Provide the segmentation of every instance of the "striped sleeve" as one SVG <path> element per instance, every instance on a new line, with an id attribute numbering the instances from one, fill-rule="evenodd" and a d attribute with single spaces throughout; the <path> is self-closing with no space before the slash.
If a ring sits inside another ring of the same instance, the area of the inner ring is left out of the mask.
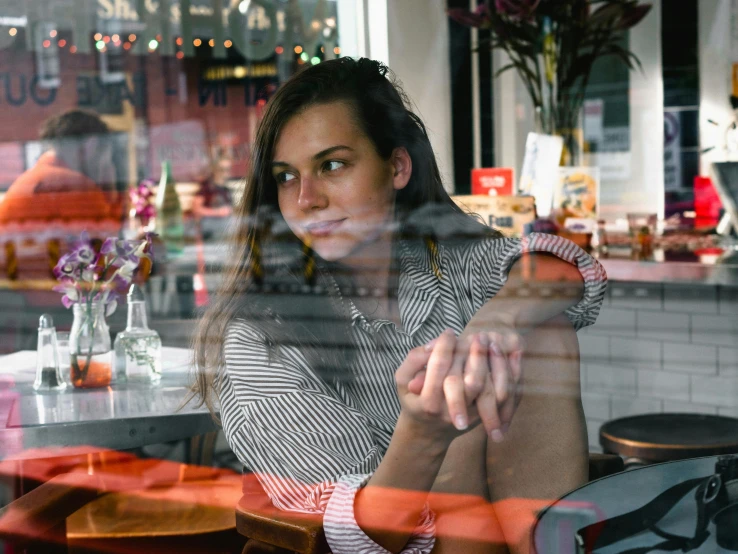
<path id="1" fill-rule="evenodd" d="M 604 299 L 607 285 L 606 272 L 600 263 L 572 242 L 562 237 L 546 234 L 534 233 L 522 239 L 505 238 L 501 239 L 492 239 L 482 242 L 476 255 L 475 269 L 471 278 L 472 290 L 482 296 L 480 304 L 496 295 L 505 283 L 510 269 L 515 261 L 523 254 L 533 252 L 543 252 L 552 254 L 576 266 L 581 273 L 584 283 L 584 294 L 579 303 L 564 312 L 577 330 L 595 323 Z"/>
<path id="2" fill-rule="evenodd" d="M 254 472 L 275 506 L 284 510 L 311 513 L 324 513 L 324 530 L 333 554 L 387 552 L 367 536 L 355 521 L 353 503 L 356 491 L 367 482 L 381 461 L 382 453 L 374 440 L 364 415 L 343 403 L 315 376 L 307 369 L 303 357 L 294 348 L 285 348 L 277 360 L 271 357 L 259 333 L 243 323 L 233 323 L 227 335 L 224 348 L 226 367 L 220 394 L 221 414 L 224 431 L 231 447 L 241 462 Z M 425 513 L 417 530 L 403 552 L 417 554 L 430 552 L 434 543 L 433 518 Z"/>

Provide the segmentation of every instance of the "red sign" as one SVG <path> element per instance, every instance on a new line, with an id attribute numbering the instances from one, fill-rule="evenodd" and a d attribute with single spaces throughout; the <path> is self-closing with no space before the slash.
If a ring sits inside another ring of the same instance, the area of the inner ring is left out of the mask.
<path id="1" fill-rule="evenodd" d="M 695 228 L 706 228 L 715 227 L 719 222 L 722 203 L 719 196 L 715 190 L 710 177 L 695 176 L 694 181 L 694 203 L 696 215 L 695 224 Z"/>
<path id="2" fill-rule="evenodd" d="M 514 194 L 514 168 L 480 168 L 471 170 L 471 191 L 473 195 L 502 196 L 509 196 Z"/>

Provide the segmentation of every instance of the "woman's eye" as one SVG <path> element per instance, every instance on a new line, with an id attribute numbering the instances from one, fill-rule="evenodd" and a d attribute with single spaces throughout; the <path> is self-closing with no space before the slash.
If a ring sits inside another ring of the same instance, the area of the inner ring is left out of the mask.
<path id="1" fill-rule="evenodd" d="M 285 183 L 295 178 L 295 175 L 289 172 L 281 172 L 275 176 L 276 181 L 280 184 Z"/>
<path id="2" fill-rule="evenodd" d="M 334 171 L 338 169 L 339 169 L 345 165 L 344 162 L 336 161 L 329 161 L 324 164 L 324 169 L 327 171 Z"/>

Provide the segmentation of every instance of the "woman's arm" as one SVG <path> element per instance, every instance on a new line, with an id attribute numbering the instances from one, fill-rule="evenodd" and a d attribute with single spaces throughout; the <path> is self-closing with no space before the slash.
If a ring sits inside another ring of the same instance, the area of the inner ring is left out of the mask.
<path id="1" fill-rule="evenodd" d="M 443 333 L 432 347 L 413 349 L 395 375 L 402 409 L 387 452 L 383 457 L 364 416 L 338 399 L 310 372 L 304 371 L 299 354 L 286 347 L 287 355 L 273 359 L 258 332 L 248 324 L 234 324 L 229 331 L 225 346 L 226 370 L 220 397 L 223 426 L 230 445 L 241 461 L 256 474 L 275 506 L 282 509 L 324 514 L 324 527 L 329 546 L 337 554 L 386 549 L 396 553 L 405 550 L 429 554 L 434 544 L 434 518 L 426 508 L 427 497 L 449 445 L 459 433 L 451 424 L 442 388 L 445 375 L 454 358 L 456 339 L 452 332 Z M 408 393 L 408 383 L 425 365 L 429 368 L 427 386 L 418 394 Z M 486 356 L 477 349 L 473 356 L 486 363 Z"/>
<path id="2" fill-rule="evenodd" d="M 498 443 L 487 441 L 487 477 L 491 499 L 512 554 L 528 554 L 532 552 L 530 539 L 537 512 L 564 494 L 585 483 L 587 479 L 587 436 L 580 391 L 580 374 L 577 337 L 570 322 L 561 314 L 544 325 L 537 327 L 529 332 L 523 364 L 523 386 L 525 390 L 504 442 Z"/>
<path id="3" fill-rule="evenodd" d="M 425 508 L 428 495 L 434 484 L 451 442 L 470 425 L 476 425 L 479 416 L 475 413 L 463 424 L 452 425 L 449 404 L 464 403 L 464 397 L 452 398 L 446 382 L 449 371 L 462 360 L 455 335 L 449 330 L 441 335 L 431 347 L 413 349 L 395 375 L 402 410 L 387 452 L 365 488 L 356 495 L 354 510 L 356 521 L 371 539 L 390 552 L 401 552 L 405 547 Z M 462 351 L 464 364 L 488 367 L 488 349 L 478 339 Z M 408 385 L 423 367 L 427 367 L 422 390 L 416 394 L 409 391 Z"/>
<path id="4" fill-rule="evenodd" d="M 501 325 L 508 329 L 514 329 L 522 334 L 564 312 L 581 301 L 584 293 L 584 280 L 579 270 L 572 264 L 552 254 L 544 252 L 533 252 L 524 254 L 513 263 L 505 283 L 499 291 L 481 307 L 469 323 L 464 332 L 490 331 Z"/>
<path id="5" fill-rule="evenodd" d="M 400 415 L 388 449 L 382 461 L 365 487 L 357 493 L 354 504 L 355 521 L 371 539 L 389 552 L 396 553 L 403 550 L 420 520 L 430 491 L 445 457 L 450 441 L 442 436 L 432 436 L 405 415 Z"/>

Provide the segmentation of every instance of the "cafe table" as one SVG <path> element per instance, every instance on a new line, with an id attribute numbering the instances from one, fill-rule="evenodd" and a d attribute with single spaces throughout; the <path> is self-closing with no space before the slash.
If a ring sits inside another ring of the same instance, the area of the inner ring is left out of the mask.
<path id="1" fill-rule="evenodd" d="M 206 408 L 197 406 L 193 401 L 185 404 L 188 388 L 191 353 L 189 349 L 164 347 L 162 354 L 162 377 L 160 383 L 152 386 L 122 383 L 96 389 L 68 389 L 60 393 L 37 393 L 32 387 L 35 375 L 36 351 L 21 351 L 0 357 L 0 458 L 33 456 L 35 451 L 41 456 L 55 448 L 86 446 L 117 450 L 133 449 L 148 445 L 186 439 L 214 431 L 218 428 Z"/>
<path id="2" fill-rule="evenodd" d="M 586 526 L 631 512 L 644 506 L 671 487 L 689 480 L 713 475 L 718 457 L 712 456 L 651 465 L 618 473 L 592 482 L 567 494 L 543 511 L 539 516 L 533 531 L 533 539 L 536 554 L 573 554 L 577 552 L 575 533 Z M 676 503 L 657 524 L 660 529 L 669 533 L 689 537 L 694 537 L 697 521 L 697 503 L 695 498 L 696 488 L 691 490 Z M 646 547 L 662 543 L 665 539 L 647 531 L 596 550 L 593 554 L 612 554 L 628 552 L 646 552 Z M 711 521 L 707 528 L 709 535 L 701 545 L 693 550 L 689 550 L 690 554 L 714 554 L 732 552 L 719 546 L 716 540 L 716 525 Z M 647 552 L 660 553 L 665 551 L 659 549 Z M 738 533 L 738 529 L 733 526 L 732 533 Z"/>

